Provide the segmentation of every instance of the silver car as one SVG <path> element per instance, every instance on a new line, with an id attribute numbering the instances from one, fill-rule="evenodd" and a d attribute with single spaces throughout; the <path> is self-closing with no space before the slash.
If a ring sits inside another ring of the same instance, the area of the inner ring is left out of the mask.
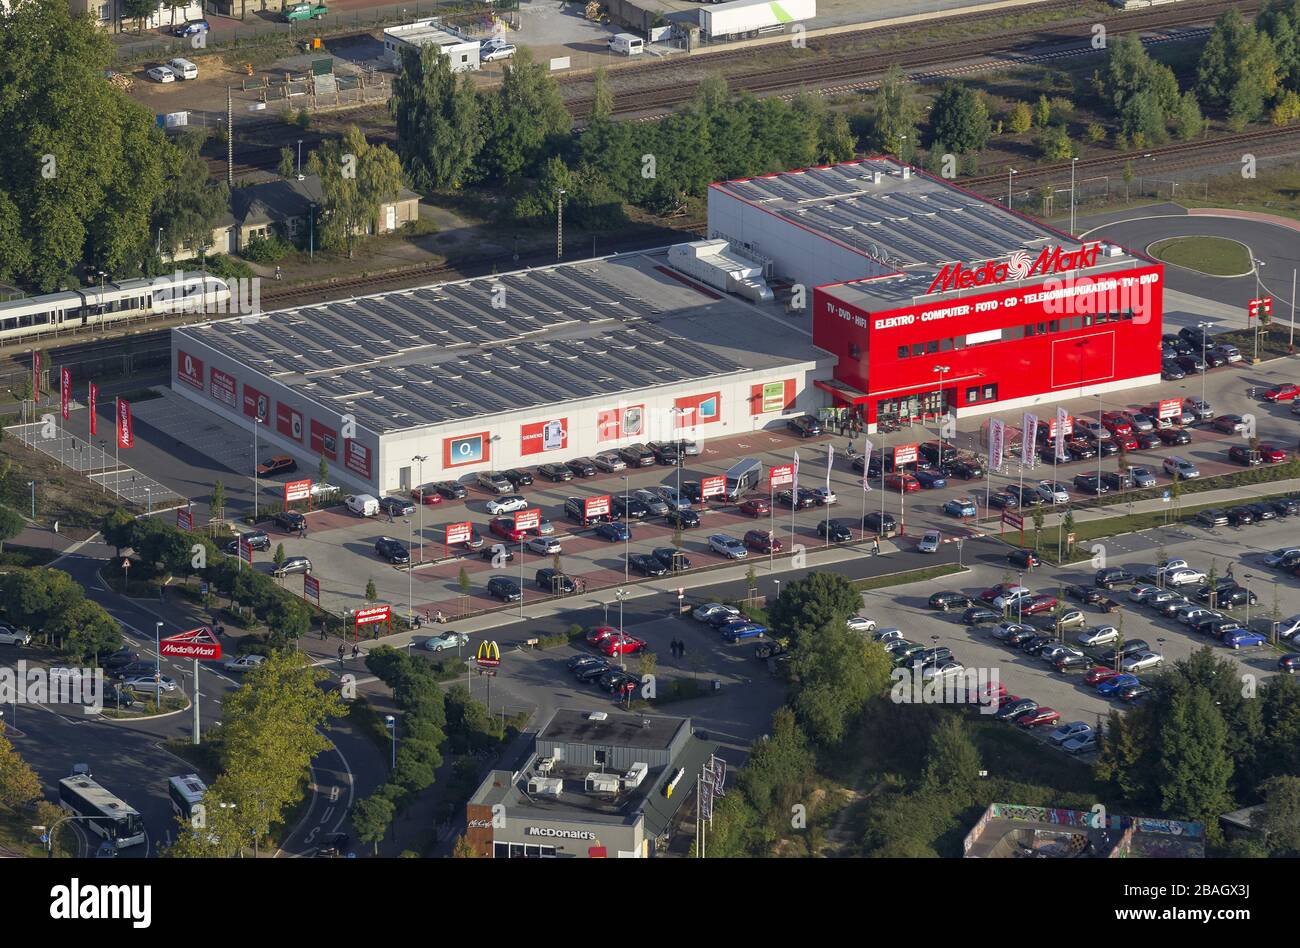
<path id="1" fill-rule="evenodd" d="M 677 510 L 689 509 L 692 505 L 690 499 L 678 493 L 677 489 L 672 486 L 661 486 L 653 489 L 659 498 L 667 504 L 670 509 L 679 509 Z"/>
<path id="2" fill-rule="evenodd" d="M 524 545 L 527 550 L 531 552 L 543 555 L 549 555 L 562 552 L 561 542 L 553 537 L 543 537 L 539 536 L 530 538 L 526 540 Z"/>
<path id="3" fill-rule="evenodd" d="M 1140 432 L 1149 432 L 1154 430 L 1155 426 L 1154 421 L 1146 415 L 1140 412 L 1125 413 L 1122 418 L 1128 422 L 1135 431 Z"/>
<path id="4" fill-rule="evenodd" d="M 877 622 L 873 619 L 862 616 L 856 615 L 850 617 L 846 620 L 846 624 L 851 631 L 858 632 L 873 632 L 877 627 Z"/>
<path id="5" fill-rule="evenodd" d="M 1035 489 L 1037 494 L 1047 503 L 1058 504 L 1064 504 L 1069 502 L 1070 496 L 1065 486 L 1058 482 L 1044 480 L 1039 482 Z"/>
<path id="6" fill-rule="evenodd" d="M 1152 596 L 1160 592 L 1159 587 L 1146 583 L 1138 583 L 1131 587 L 1128 593 L 1128 597 L 1131 601 L 1139 603 L 1144 603 Z"/>
<path id="7" fill-rule="evenodd" d="M 1119 633 L 1116 627 L 1108 625 L 1102 625 L 1090 628 L 1078 634 L 1075 639 L 1080 645 L 1089 646 L 1096 646 L 1109 644 L 1119 639 Z"/>
<path id="8" fill-rule="evenodd" d="M 592 459 L 593 464 L 600 470 L 611 473 L 625 470 L 627 466 L 625 461 L 615 452 L 611 451 L 597 453 Z"/>
<path id="9" fill-rule="evenodd" d="M 1071 740 L 1082 738 L 1093 733 L 1093 727 L 1085 722 L 1075 721 L 1060 726 L 1050 732 L 1049 738 L 1054 744 L 1061 745 Z"/>
<path id="10" fill-rule="evenodd" d="M 938 551 L 941 541 L 941 536 L 939 532 L 931 530 L 924 533 L 918 545 L 918 552 L 925 553 L 934 553 Z"/>
<path id="11" fill-rule="evenodd" d="M 725 612 L 732 615 L 739 616 L 741 612 L 737 607 L 725 604 L 717 603 L 706 603 L 696 607 L 692 612 L 692 616 L 698 621 L 707 621 L 720 612 Z"/>
<path id="12" fill-rule="evenodd" d="M 1158 653 L 1147 651 L 1142 651 L 1123 659 L 1121 663 L 1122 670 L 1127 673 L 1136 673 L 1160 666 L 1163 662 L 1163 657 Z"/>
<path id="13" fill-rule="evenodd" d="M 666 516 L 669 512 L 669 506 L 661 496 L 647 489 L 639 489 L 631 493 L 631 497 L 644 503 L 652 516 Z"/>
<path id="14" fill-rule="evenodd" d="M 1156 479 L 1154 474 L 1150 469 L 1143 467 L 1130 467 L 1129 472 L 1135 486 L 1141 488 L 1152 487 L 1156 485 Z"/>

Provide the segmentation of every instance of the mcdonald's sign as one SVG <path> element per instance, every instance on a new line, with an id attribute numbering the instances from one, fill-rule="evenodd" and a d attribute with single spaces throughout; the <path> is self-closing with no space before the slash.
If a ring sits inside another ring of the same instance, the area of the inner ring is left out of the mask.
<path id="1" fill-rule="evenodd" d="M 478 666 L 483 667 L 494 668 L 500 665 L 500 650 L 497 642 L 493 641 L 483 641 L 479 645 L 475 661 Z"/>

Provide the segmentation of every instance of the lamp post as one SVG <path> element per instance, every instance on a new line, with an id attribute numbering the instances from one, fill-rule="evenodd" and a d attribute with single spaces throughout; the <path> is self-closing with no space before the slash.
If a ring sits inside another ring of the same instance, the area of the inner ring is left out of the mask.
<path id="1" fill-rule="evenodd" d="M 254 484 L 253 505 L 253 521 L 255 525 L 258 517 L 258 496 L 260 488 L 258 474 L 258 429 L 261 423 L 260 413 L 254 417 L 254 471 L 253 480 Z M 258 411 L 258 407 L 255 407 L 255 411 Z"/>
<path id="2" fill-rule="evenodd" d="M 418 455 L 414 455 L 411 460 L 417 464 L 417 474 L 419 485 L 417 489 L 418 499 L 418 503 L 417 516 L 419 520 L 418 531 L 421 537 L 421 546 L 419 552 L 419 557 L 421 564 L 423 560 L 423 530 L 422 517 L 424 502 L 424 488 L 422 472 L 422 465 L 424 461 L 428 460 L 428 456 Z"/>
<path id="3" fill-rule="evenodd" d="M 163 625 L 163 621 L 156 621 L 155 625 L 156 637 L 155 689 L 155 711 L 161 711 L 161 653 L 160 649 L 161 631 Z M 195 698 L 197 699 L 197 682 Z"/>
<path id="4" fill-rule="evenodd" d="M 1200 331 L 1202 342 L 1202 359 L 1201 364 L 1202 386 L 1202 394 L 1201 399 L 1204 404 L 1206 395 L 1206 386 L 1207 366 L 1205 361 L 1207 341 L 1207 331 L 1213 324 L 1207 321 L 1201 321 L 1196 324 Z"/>
<path id="5" fill-rule="evenodd" d="M 676 494 L 680 498 L 681 469 L 684 464 L 684 440 L 678 436 L 678 450 L 676 478 Z M 690 416 L 694 411 L 694 407 L 684 407 L 674 406 L 669 409 L 670 414 L 674 416 L 674 432 L 680 431 L 681 426 L 679 419 L 683 416 Z"/>
<path id="6" fill-rule="evenodd" d="M 619 606 L 619 638 L 620 642 L 619 659 L 620 669 L 624 668 L 624 659 L 623 650 L 621 644 L 625 636 L 623 603 L 629 594 L 628 590 L 621 588 L 616 591 L 615 595 Z"/>
<path id="7" fill-rule="evenodd" d="M 629 524 L 624 523 L 625 543 L 625 582 L 629 582 L 630 542 L 631 529 Z M 625 475 L 623 479 L 625 483 L 625 516 L 631 517 L 628 513 L 630 497 L 630 481 L 629 476 Z"/>
<path id="8" fill-rule="evenodd" d="M 147 513 L 151 514 L 152 510 L 151 503 L 151 490 L 149 487 L 145 487 L 144 490 L 146 495 L 146 499 Z"/>
<path id="9" fill-rule="evenodd" d="M 1072 237 L 1075 233 L 1076 226 L 1075 222 L 1076 220 L 1075 209 L 1076 205 L 1075 188 L 1077 157 L 1071 157 L 1071 190 L 1070 213 L 1070 233 Z"/>
<path id="10" fill-rule="evenodd" d="M 34 521 L 36 517 L 35 496 L 35 480 L 29 481 L 28 485 L 31 491 L 31 519 Z"/>
<path id="11" fill-rule="evenodd" d="M 1262 298 L 1263 292 L 1260 271 L 1267 264 L 1262 260 L 1252 256 L 1252 261 L 1254 268 L 1256 287 L 1256 298 Z M 1259 363 L 1259 342 L 1261 318 L 1263 314 L 1262 305 L 1260 311 L 1256 316 L 1253 328 L 1254 344 L 1254 352 L 1253 363 Z"/>
<path id="12" fill-rule="evenodd" d="M 1018 173 L 1018 171 L 1008 165 L 1008 193 L 1007 208 L 1012 209 L 1013 200 L 1012 195 L 1012 176 Z"/>
<path id="13" fill-rule="evenodd" d="M 566 193 L 566 189 L 560 188 L 556 190 L 557 216 L 556 247 L 556 258 L 557 262 L 562 261 L 563 253 L 563 198 Z"/>
<path id="14" fill-rule="evenodd" d="M 409 554 L 413 551 L 413 538 L 414 518 L 410 517 L 403 518 L 408 525 L 408 561 L 407 565 L 408 579 L 408 624 L 414 626 L 413 599 L 413 561 Z"/>
<path id="15" fill-rule="evenodd" d="M 949 366 L 935 365 L 932 370 L 940 377 L 937 392 L 939 408 L 946 409 L 946 400 L 943 385 L 945 375 L 952 370 Z M 942 418 L 938 424 L 939 444 L 939 467 L 943 468 L 943 448 L 944 444 L 943 423 Z"/>
<path id="16" fill-rule="evenodd" d="M 391 747 L 390 764 L 391 769 L 395 770 L 396 737 L 395 728 L 396 721 L 394 715 L 385 715 L 384 722 L 386 728 L 390 734 L 390 743 Z"/>
<path id="17" fill-rule="evenodd" d="M 297 142 L 298 157 L 297 155 L 297 174 L 296 176 L 298 181 L 303 181 L 304 179 L 301 168 L 301 159 L 302 141 L 300 138 Z"/>

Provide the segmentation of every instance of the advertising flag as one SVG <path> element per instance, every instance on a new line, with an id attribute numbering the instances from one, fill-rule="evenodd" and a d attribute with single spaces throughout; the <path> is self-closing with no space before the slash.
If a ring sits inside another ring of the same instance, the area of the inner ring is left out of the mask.
<path id="1" fill-rule="evenodd" d="M 121 448 L 133 448 L 133 435 L 131 413 L 129 403 L 119 397 L 116 401 L 116 425 L 117 445 Z"/>
<path id="2" fill-rule="evenodd" d="M 869 477 L 870 460 L 874 449 L 874 445 L 870 439 L 864 439 L 864 453 L 863 458 L 864 462 L 862 484 L 864 492 L 870 492 Z"/>
<path id="3" fill-rule="evenodd" d="M 792 495 L 797 498 L 798 494 L 799 460 L 798 450 L 793 453 L 792 478 Z"/>
<path id="4" fill-rule="evenodd" d="M 1024 413 L 1022 423 L 1022 441 L 1021 464 L 1025 467 L 1033 467 L 1034 449 L 1038 424 L 1037 416 L 1031 413 Z"/>
<path id="5" fill-rule="evenodd" d="M 60 372 L 61 394 L 60 392 L 61 404 L 61 414 L 64 421 L 68 421 L 70 414 L 71 382 L 71 376 L 69 368 L 63 367 Z"/>
<path id="6" fill-rule="evenodd" d="M 1000 472 L 1004 453 L 1005 433 L 1005 425 L 1001 420 L 995 419 L 990 422 L 989 437 L 989 449 L 988 464 L 989 470 Z"/>
<path id="7" fill-rule="evenodd" d="M 32 358 L 33 374 L 33 400 L 39 402 L 41 385 L 41 355 L 39 351 L 35 351 Z"/>
<path id="8" fill-rule="evenodd" d="M 89 432 L 92 437 L 97 434 L 97 422 L 95 409 L 97 400 L 98 388 L 95 383 L 90 381 L 88 395 L 89 419 Z"/>
<path id="9" fill-rule="evenodd" d="M 1056 418 L 1055 449 L 1055 456 L 1058 461 L 1066 457 L 1065 447 L 1066 425 L 1069 417 L 1064 408 L 1058 407 Z"/>
<path id="10" fill-rule="evenodd" d="M 828 444 L 826 482 L 826 489 L 828 496 L 831 492 L 831 471 L 833 467 L 834 453 L 833 445 Z"/>

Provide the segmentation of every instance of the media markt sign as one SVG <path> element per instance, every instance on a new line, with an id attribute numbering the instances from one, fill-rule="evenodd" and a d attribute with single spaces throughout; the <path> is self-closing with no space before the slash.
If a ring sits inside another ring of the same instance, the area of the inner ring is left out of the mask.
<path id="1" fill-rule="evenodd" d="M 990 260 L 973 268 L 968 268 L 957 262 L 944 266 L 930 285 L 927 294 L 1003 283 L 1009 279 L 1018 280 L 1033 276 L 1045 276 L 1089 268 L 1096 264 L 1101 243 L 1093 242 L 1068 252 L 1059 246 L 1044 248 L 1033 261 L 1026 251 L 1017 251 L 1004 260 Z"/>

